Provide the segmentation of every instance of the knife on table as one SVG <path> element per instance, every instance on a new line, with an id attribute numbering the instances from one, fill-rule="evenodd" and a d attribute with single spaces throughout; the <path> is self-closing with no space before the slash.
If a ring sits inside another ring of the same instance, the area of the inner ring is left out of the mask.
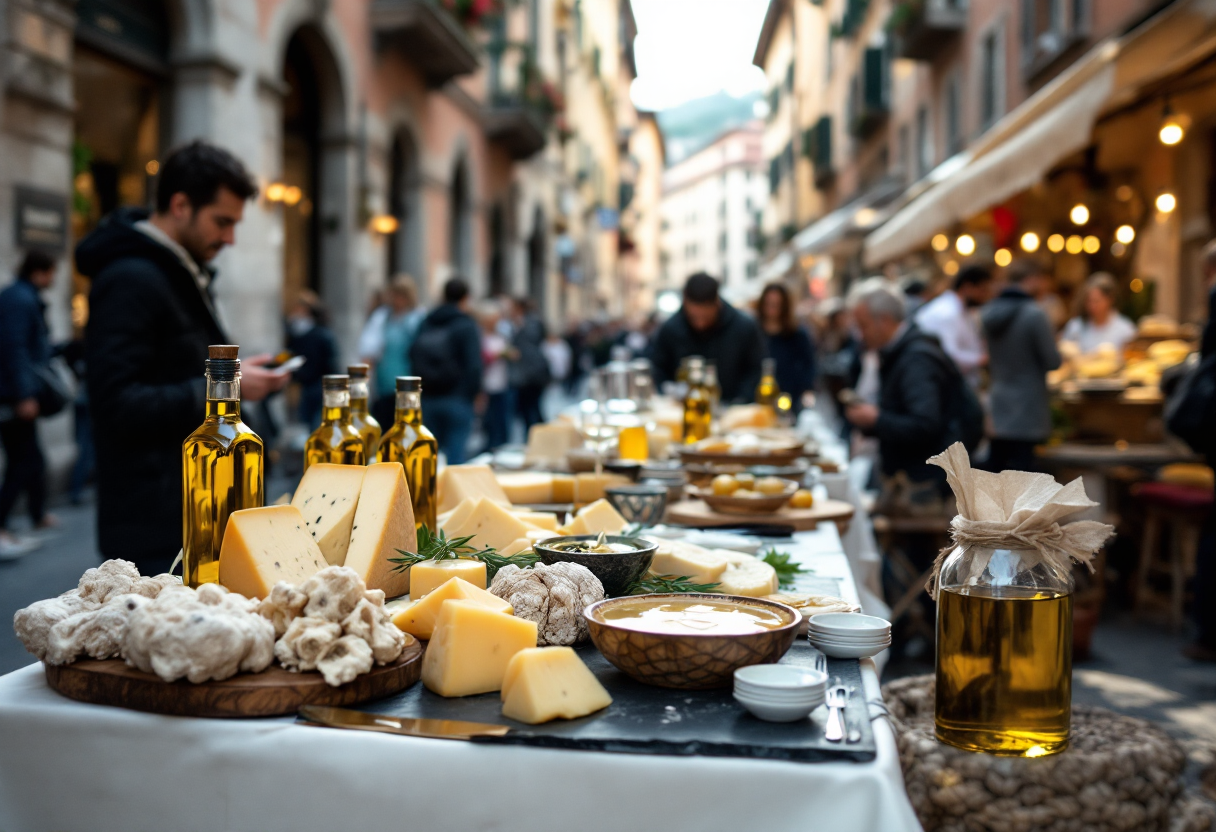
<path id="1" fill-rule="evenodd" d="M 300 708 L 299 716 L 309 722 L 329 727 L 372 731 L 418 737 L 467 740 L 476 737 L 489 736 L 498 737 L 505 736 L 510 730 L 509 726 L 464 721 L 399 717 L 328 706 L 305 705 Z"/>

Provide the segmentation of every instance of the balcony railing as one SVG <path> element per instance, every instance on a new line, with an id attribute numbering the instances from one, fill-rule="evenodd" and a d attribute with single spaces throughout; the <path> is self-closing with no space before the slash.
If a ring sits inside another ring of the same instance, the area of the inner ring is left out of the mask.
<path id="1" fill-rule="evenodd" d="M 394 49 L 418 68 L 430 86 L 438 87 L 455 77 L 476 71 L 479 66 L 479 53 L 477 47 L 461 25 L 440 5 L 430 0 L 373 0 L 370 12 L 371 24 L 378 49 Z"/>
<path id="2" fill-rule="evenodd" d="M 894 6 L 887 25 L 891 38 L 895 57 L 921 61 L 933 61 L 949 43 L 954 38 L 958 37 L 965 27 L 967 18 L 967 0 L 903 0 Z"/>
<path id="3" fill-rule="evenodd" d="M 542 78 L 534 62 L 529 45 L 510 43 L 495 35 L 487 45 L 489 92 L 483 115 L 483 124 L 487 136 L 502 146 L 516 159 L 525 159 L 537 153 L 545 146 L 548 128 L 555 118 L 565 108 L 561 94 L 555 85 Z"/>

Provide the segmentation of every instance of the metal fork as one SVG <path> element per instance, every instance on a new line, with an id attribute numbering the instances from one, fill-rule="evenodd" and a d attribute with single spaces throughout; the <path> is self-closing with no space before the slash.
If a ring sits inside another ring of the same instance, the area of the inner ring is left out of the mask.
<path id="1" fill-rule="evenodd" d="M 848 690 L 843 684 L 837 684 L 827 690 L 825 699 L 829 709 L 829 713 L 824 735 L 826 740 L 830 742 L 840 742 L 845 738 L 844 717 L 844 711 L 848 696 Z"/>
<path id="2" fill-rule="evenodd" d="M 813 659 L 813 666 L 816 671 L 823 672 L 826 677 L 827 671 L 827 658 L 825 654 L 811 644 L 810 648 Z"/>

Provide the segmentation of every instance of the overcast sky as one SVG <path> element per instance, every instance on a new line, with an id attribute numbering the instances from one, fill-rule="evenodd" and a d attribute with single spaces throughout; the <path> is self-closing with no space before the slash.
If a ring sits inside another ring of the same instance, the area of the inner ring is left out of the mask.
<path id="1" fill-rule="evenodd" d="M 659 111 L 724 89 L 733 96 L 764 88 L 763 72 L 751 63 L 768 0 L 631 0 L 638 28 L 635 44 L 638 76 L 632 87 L 631 98 L 639 109 Z"/>

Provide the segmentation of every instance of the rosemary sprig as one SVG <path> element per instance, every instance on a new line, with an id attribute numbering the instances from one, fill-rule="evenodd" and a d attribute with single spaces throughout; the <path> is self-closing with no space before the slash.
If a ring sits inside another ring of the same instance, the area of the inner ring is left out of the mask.
<path id="1" fill-rule="evenodd" d="M 394 571 L 403 571 L 420 562 L 430 560 L 438 561 L 463 558 L 481 561 L 487 565 L 487 580 L 492 579 L 499 569 L 507 565 L 516 565 L 524 569 L 538 562 L 539 558 L 531 550 L 508 556 L 501 555 L 490 546 L 480 550 L 468 544 L 473 535 L 448 538 L 442 529 L 432 533 L 425 524 L 418 530 L 418 553 L 412 553 L 402 550 L 397 550 L 401 557 L 388 559 L 395 564 Z"/>
<path id="2" fill-rule="evenodd" d="M 700 593 L 713 592 L 721 585 L 718 583 L 694 584 L 690 576 L 676 576 L 666 575 L 656 576 L 650 575 L 637 580 L 628 587 L 626 594 L 631 595 L 673 593 Z"/>
<path id="3" fill-rule="evenodd" d="M 791 562 L 791 555 L 787 552 L 779 552 L 775 547 L 771 547 L 762 555 L 762 560 L 774 568 L 777 574 L 779 582 L 779 589 L 789 589 L 795 586 L 797 575 L 810 573 L 814 571 L 804 568 L 797 563 Z"/>

